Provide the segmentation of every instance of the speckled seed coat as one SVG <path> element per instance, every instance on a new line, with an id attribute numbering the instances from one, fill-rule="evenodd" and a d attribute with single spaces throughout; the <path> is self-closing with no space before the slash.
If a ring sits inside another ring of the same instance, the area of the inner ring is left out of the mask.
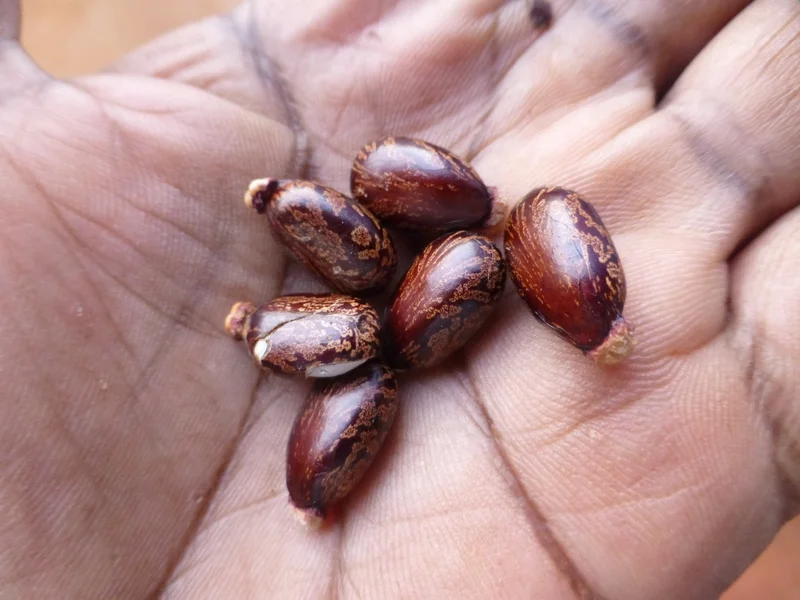
<path id="1" fill-rule="evenodd" d="M 370 363 L 339 379 L 317 383 L 295 421 L 288 444 L 286 479 L 291 502 L 298 508 L 311 512 L 315 516 L 324 518 L 327 508 L 346 497 L 363 476 L 381 447 L 394 420 L 398 402 L 397 383 L 389 369 L 379 363 Z"/>
<path id="2" fill-rule="evenodd" d="M 603 342 L 622 313 L 626 294 L 625 278 L 620 261 L 610 236 L 594 208 L 576 192 L 555 187 L 536 189 L 523 198 L 509 216 L 505 233 L 505 251 L 511 277 L 519 293 L 536 316 L 583 351 L 593 350 Z"/>
<path id="3" fill-rule="evenodd" d="M 368 304 L 350 296 L 321 294 L 317 295 L 295 295 L 280 297 L 267 304 L 253 309 L 247 320 L 243 336 L 251 352 L 263 367 L 279 372 L 290 374 L 312 374 L 316 371 L 345 363 L 353 363 L 353 369 L 361 362 L 374 358 L 379 353 L 380 322 L 379 314 Z"/>
<path id="4" fill-rule="evenodd" d="M 423 141 L 400 137 L 388 137 L 379 141 L 368 144 L 358 152 L 351 171 L 351 189 L 354 198 L 367 207 L 387 226 L 410 229 L 428 233 L 439 233 L 478 226 L 490 215 L 492 202 L 491 194 L 475 171 L 468 165 L 445 149 Z"/>
<path id="5" fill-rule="evenodd" d="M 396 256 L 393 244 L 388 232 L 368 210 L 351 199 L 336 191 L 311 182 L 264 179 L 252 183 L 245 200 L 259 212 L 266 214 L 272 230 L 280 242 L 303 264 L 331 286 L 343 292 L 354 294 L 367 294 L 379 292 L 389 283 L 396 267 Z"/>
<path id="6" fill-rule="evenodd" d="M 384 326 L 384 357 L 394 368 L 429 367 L 438 364 L 464 345 L 478 330 L 494 309 L 503 289 L 505 278 L 505 265 L 499 250 L 485 237 L 469 232 L 462 231 L 446 235 L 430 243 L 415 260 L 392 300 Z"/>

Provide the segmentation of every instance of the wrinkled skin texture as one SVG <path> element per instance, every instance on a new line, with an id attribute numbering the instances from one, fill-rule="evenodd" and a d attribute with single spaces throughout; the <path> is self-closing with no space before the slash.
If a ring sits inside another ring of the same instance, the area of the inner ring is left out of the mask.
<path id="1" fill-rule="evenodd" d="M 552 29 L 535 30 L 523 2 L 464 0 L 254 2 L 229 15 L 186 27 L 134 53 L 106 73 L 71 81 L 55 81 L 32 65 L 16 45 L 18 7 L 5 0 L 0 3 L 0 153 L 2 219 L 0 223 L 0 371 L 4 376 L 0 408 L 0 596 L 15 598 L 396 598 L 711 598 L 731 583 L 796 511 L 800 476 L 800 280 L 800 184 L 799 5 L 793 0 L 632 3 L 613 0 L 555 1 Z M 592 201 L 614 237 L 629 283 L 625 314 L 636 324 L 639 348 L 621 367 L 603 371 L 536 321 L 510 289 L 481 337 L 435 371 L 400 380 L 402 402 L 395 429 L 369 475 L 330 528 L 312 535 L 299 528 L 289 513 L 283 479 L 286 439 L 308 383 L 262 376 L 221 327 L 227 310 L 238 299 L 265 300 L 284 292 L 321 291 L 313 278 L 285 262 L 265 226 L 240 200 L 252 177 L 303 177 L 346 190 L 353 153 L 366 141 L 390 133 L 422 137 L 462 155 L 504 198 L 518 198 L 537 185 L 557 184 L 580 190 Z"/>

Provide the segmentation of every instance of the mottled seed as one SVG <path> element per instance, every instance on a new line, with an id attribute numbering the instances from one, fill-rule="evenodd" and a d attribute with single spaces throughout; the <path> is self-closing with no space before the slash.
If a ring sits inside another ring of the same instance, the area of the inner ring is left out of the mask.
<path id="1" fill-rule="evenodd" d="M 392 241 L 387 231 L 367 209 L 337 191 L 306 181 L 260 179 L 252 182 L 245 197 L 245 202 L 267 217 L 273 233 L 295 258 L 334 288 L 350 294 L 371 294 L 381 290 L 389 283 L 396 268 L 396 255 Z"/>
<path id="2" fill-rule="evenodd" d="M 527 303 L 534 315 L 574 345 L 602 364 L 618 363 L 629 355 L 634 345 L 631 326 L 622 316 L 626 293 L 624 272 L 611 237 L 591 204 L 576 192 L 556 187 L 535 189 L 523 198 L 510 214 L 505 231 L 505 251 L 511 277 L 520 295 Z"/>
<path id="3" fill-rule="evenodd" d="M 384 357 L 394 368 L 429 367 L 438 364 L 464 345 L 481 326 L 492 312 L 502 292 L 505 279 L 505 265 L 499 250 L 485 237 L 473 233 L 461 231 L 446 235 L 431 242 L 415 260 L 393 298 L 384 326 Z"/>
<path id="4" fill-rule="evenodd" d="M 259 307 L 249 302 L 240 302 L 233 306 L 226 320 L 226 329 L 235 339 L 244 340 L 257 363 L 266 369 L 287 374 L 303 374 L 308 377 L 334 377 L 350 371 L 376 356 L 379 352 L 380 320 L 376 311 L 369 304 L 349 296 L 327 294 L 283 296 Z"/>
<path id="5" fill-rule="evenodd" d="M 367 207 L 387 226 L 414 230 L 429 233 L 435 233 L 480 226 L 490 217 L 493 201 L 491 192 L 471 167 L 445 149 L 423 141 L 401 137 L 388 137 L 364 146 L 357 155 L 351 171 L 351 190 L 354 198 Z"/>
<path id="6" fill-rule="evenodd" d="M 291 503 L 299 511 L 298 516 L 309 526 L 320 525 L 329 507 L 340 501 L 352 491 L 374 460 L 393 422 L 398 402 L 397 383 L 390 370 L 381 364 L 372 362 L 339 379 L 317 383 L 295 421 L 288 444 L 286 478 Z"/>

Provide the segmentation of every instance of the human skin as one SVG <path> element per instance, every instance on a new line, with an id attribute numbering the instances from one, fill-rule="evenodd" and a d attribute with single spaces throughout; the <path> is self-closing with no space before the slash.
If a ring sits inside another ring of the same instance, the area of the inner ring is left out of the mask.
<path id="1" fill-rule="evenodd" d="M 40 71 L 19 49 L 17 3 L 0 0 L 0 203 L 0 374 L 0 597 L 17 598 L 585 598 L 715 598 L 757 556 L 787 519 L 797 514 L 800 483 L 800 129 L 800 5 L 793 0 L 633 3 L 616 0 L 555 1 L 551 28 L 535 28 L 526 3 L 477 0 L 251 2 L 231 14 L 186 27 L 139 50 L 102 74 L 61 82 Z M 635 325 L 639 347 L 621 367 L 602 369 L 535 320 L 509 286 L 492 321 L 469 346 L 438 368 L 400 378 L 401 408 L 387 445 L 365 481 L 324 530 L 310 534 L 297 525 L 288 508 L 284 480 L 285 444 L 309 383 L 260 373 L 221 326 L 232 303 L 323 288 L 282 256 L 265 223 L 241 203 L 248 182 L 256 177 L 308 178 L 347 192 L 350 162 L 361 144 L 389 133 L 416 136 L 451 149 L 466 159 L 509 203 L 541 184 L 577 188 L 594 204 L 614 238 L 629 284 L 624 316 Z"/>

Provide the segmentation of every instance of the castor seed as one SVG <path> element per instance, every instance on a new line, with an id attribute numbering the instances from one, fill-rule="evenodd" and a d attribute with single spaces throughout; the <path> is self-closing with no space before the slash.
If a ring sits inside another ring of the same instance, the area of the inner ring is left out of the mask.
<path id="1" fill-rule="evenodd" d="M 535 189 L 523 198 L 511 212 L 505 228 L 505 252 L 512 281 L 534 315 L 574 345 L 602 364 L 613 364 L 624 360 L 633 350 L 632 328 L 622 315 L 626 294 L 625 276 L 614 245 L 598 214 L 588 201 L 576 192 L 556 187 Z"/>
<path id="2" fill-rule="evenodd" d="M 351 294 L 371 294 L 381 291 L 389 282 L 396 268 L 396 256 L 393 244 L 388 232 L 366 208 L 335 190 L 307 181 L 262 179 L 251 182 L 244 202 L 266 216 L 275 236 L 294 257 L 331 286 L 340 291 Z"/>
<path id="3" fill-rule="evenodd" d="M 317 382 L 296 419 L 289 440 L 287 450 L 286 481 L 291 504 L 298 510 L 298 515 L 305 524 L 312 527 L 321 524 L 327 513 L 327 509 L 347 496 L 359 482 L 377 455 L 394 420 L 398 401 L 396 380 L 388 368 L 378 363 L 371 362 L 337 379 Z"/>
<path id="4" fill-rule="evenodd" d="M 287 374 L 302 374 L 308 377 L 335 377 L 353 369 L 376 356 L 379 351 L 380 322 L 379 315 L 372 306 L 354 297 L 330 294 L 294 295 L 280 297 L 260 307 L 250 302 L 241 302 L 234 305 L 226 320 L 226 331 L 236 339 L 244 340 L 257 363 L 266 369 Z"/>
<path id="5" fill-rule="evenodd" d="M 430 243 L 416 259 L 393 297 L 384 325 L 384 357 L 390 366 L 400 369 L 434 366 L 444 360 L 468 341 L 491 314 L 502 292 L 505 279 L 505 265 L 499 250 L 486 238 L 478 234 L 463 231 L 444 235 Z"/>
<path id="6" fill-rule="evenodd" d="M 493 195 L 470 166 L 444 148 L 419 140 L 402 137 L 387 137 L 381 140 L 367 144 L 358 153 L 351 170 L 351 190 L 354 198 L 370 209 L 381 222 L 388 226 L 436 234 L 443 232 L 480 226 L 488 219 L 492 211 Z"/>

